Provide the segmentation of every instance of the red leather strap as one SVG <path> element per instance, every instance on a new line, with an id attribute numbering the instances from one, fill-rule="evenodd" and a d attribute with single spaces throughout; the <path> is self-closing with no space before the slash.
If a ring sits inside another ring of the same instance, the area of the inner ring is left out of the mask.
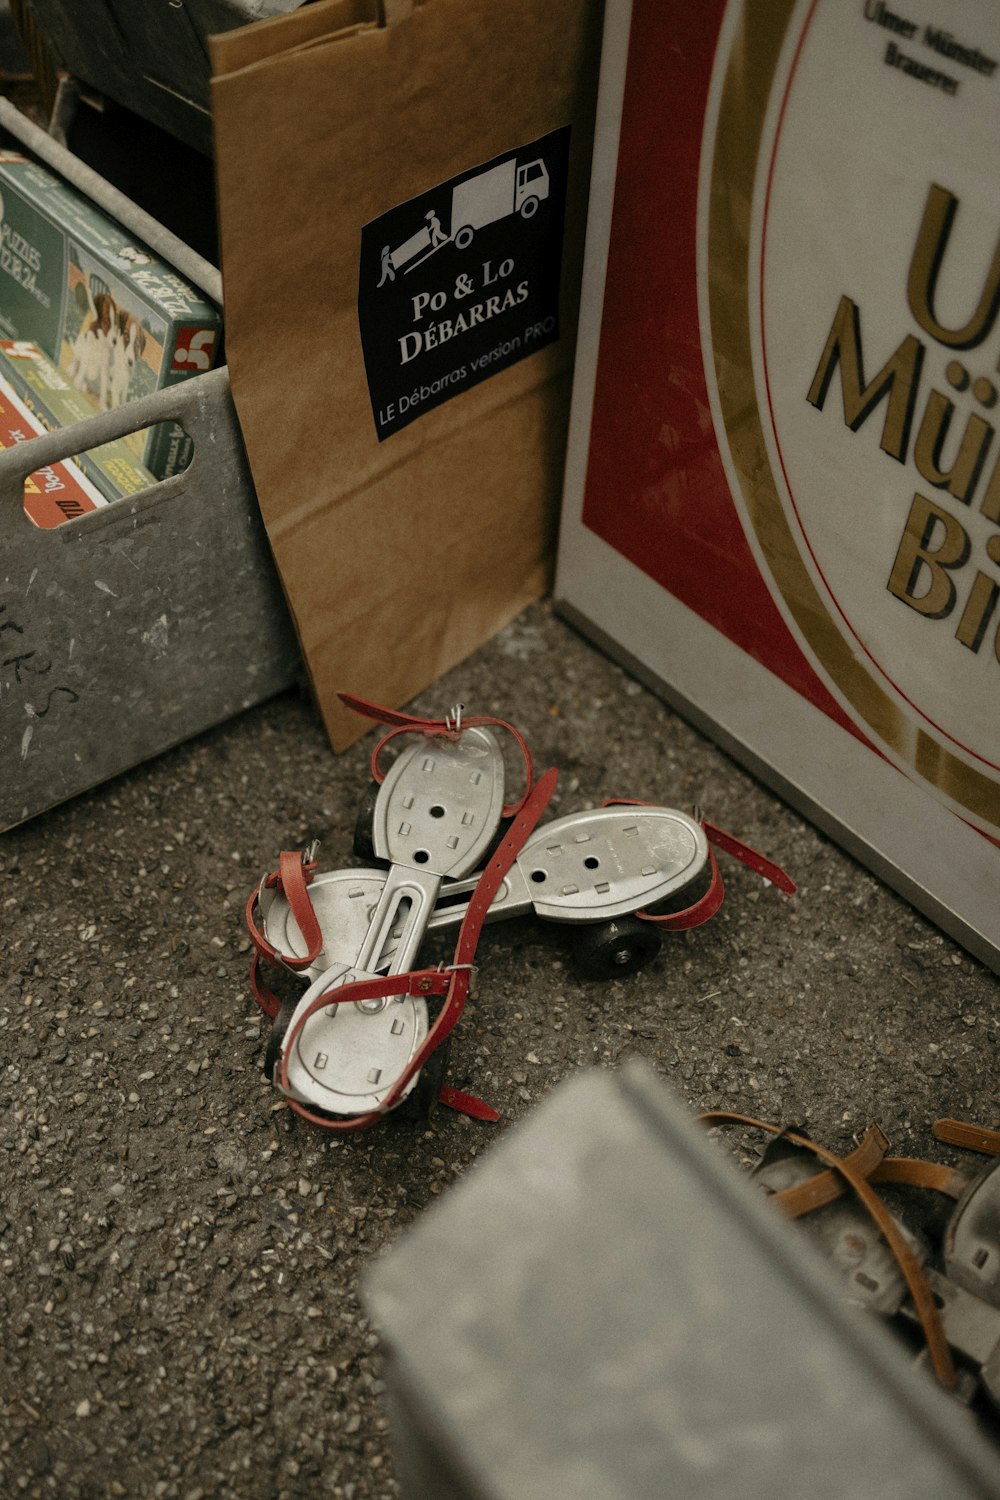
<path id="1" fill-rule="evenodd" d="M 316 870 L 316 861 L 307 861 L 305 855 L 296 851 L 282 851 L 279 857 L 279 868 L 265 878 L 264 884 L 283 893 L 307 946 L 307 953 L 300 957 L 281 953 L 270 944 L 257 924 L 256 915 L 259 898 L 259 887 L 253 890 L 248 900 L 245 913 L 246 924 L 257 955 L 295 971 L 307 969 L 315 962 L 323 947 L 323 936 L 308 891 Z"/>
<path id="2" fill-rule="evenodd" d="M 688 908 L 676 913 L 655 914 L 645 910 L 636 911 L 635 916 L 669 930 L 688 930 L 703 924 L 715 915 L 723 903 L 724 887 L 720 870 L 710 846 L 709 851 L 711 878 L 708 890 Z M 710 845 L 715 845 L 739 860 L 764 878 L 775 884 L 786 894 L 794 894 L 797 888 L 785 871 L 775 863 L 738 839 L 704 820 L 700 824 Z M 617 798 L 605 800 L 601 806 L 634 806 L 655 807 L 661 805 L 634 799 Z"/>
<path id="3" fill-rule="evenodd" d="M 710 920 L 721 907 L 724 897 L 724 888 L 721 871 L 710 847 L 708 852 L 712 875 L 708 890 L 692 905 L 676 913 L 654 914 L 644 910 L 637 911 L 636 916 L 666 930 L 677 931 L 692 929 Z"/>
<path id="4" fill-rule="evenodd" d="M 250 987 L 256 1003 L 274 1021 L 282 1003 L 264 979 L 261 966 L 263 960 L 296 971 L 309 968 L 323 949 L 322 933 L 307 889 L 315 873 L 316 863 L 299 852 L 283 851 L 279 858 L 279 869 L 266 877 L 264 883 L 267 887 L 281 889 L 285 895 L 293 915 L 307 944 L 307 953 L 303 958 L 280 953 L 266 939 L 257 922 L 260 887 L 255 887 L 248 899 L 245 911 L 246 926 L 255 950 L 250 965 Z"/>
<path id="5" fill-rule="evenodd" d="M 260 966 L 261 958 L 256 952 L 252 957 L 250 968 L 250 986 L 252 994 L 260 1007 L 269 1017 L 273 1021 L 277 1017 L 280 1006 L 280 1001 L 263 979 Z"/>
<path id="6" fill-rule="evenodd" d="M 256 913 L 259 900 L 259 885 L 253 888 L 247 901 L 245 909 L 245 922 L 252 942 L 257 954 L 263 957 L 277 958 L 275 952 L 258 927 L 256 921 Z"/>
<path id="7" fill-rule="evenodd" d="M 317 995 L 286 1033 L 277 1075 L 282 1092 L 289 1093 L 288 1062 L 293 1047 L 306 1022 L 322 1008 L 366 999 L 408 995 L 444 995 L 444 1003 L 425 1040 L 386 1095 L 378 1109 L 353 1118 L 339 1119 L 321 1114 L 289 1097 L 289 1108 L 309 1121 L 329 1130 L 343 1132 L 364 1129 L 380 1121 L 401 1098 L 408 1085 L 450 1033 L 460 1017 L 468 995 L 475 949 L 488 911 L 514 859 L 538 821 L 555 789 L 558 774 L 553 768 L 539 779 L 478 881 L 460 927 L 452 965 L 448 969 L 424 970 L 353 982 Z"/>
<path id="8" fill-rule="evenodd" d="M 781 867 L 760 853 L 728 833 L 703 820 L 701 824 L 709 841 L 775 885 L 787 895 L 794 895 L 797 889 L 796 885 Z"/>
<path id="9" fill-rule="evenodd" d="M 500 1113 L 475 1096 L 456 1089 L 448 1085 L 442 1085 L 437 1100 L 442 1104 L 455 1109 L 471 1117 L 492 1123 L 497 1122 L 500 1118 Z"/>
<path id="10" fill-rule="evenodd" d="M 341 692 L 337 695 L 347 707 L 360 714 L 391 727 L 390 732 L 379 741 L 372 752 L 371 769 L 373 779 L 381 785 L 385 775 L 379 763 L 381 754 L 385 746 L 396 737 L 408 733 L 420 733 L 430 737 L 440 737 L 456 740 L 460 736 L 462 727 L 490 727 L 505 730 L 513 737 L 524 760 L 526 781 L 524 794 L 515 801 L 504 805 L 503 816 L 510 817 L 519 812 L 526 802 L 533 784 L 533 766 L 530 748 L 521 733 L 507 721 L 491 716 L 463 716 L 458 727 L 450 719 L 436 720 L 418 717 L 377 705 L 348 693 Z"/>
<path id="11" fill-rule="evenodd" d="M 339 692 L 338 696 L 346 707 L 359 714 L 380 723 L 404 729 L 422 730 L 443 722 L 412 715 L 405 712 L 388 708 L 347 692 Z"/>
<path id="12" fill-rule="evenodd" d="M 279 857 L 279 867 L 276 884 L 283 892 L 307 947 L 306 955 L 298 959 L 282 954 L 282 961 L 287 967 L 297 970 L 309 968 L 323 949 L 323 935 L 307 889 L 315 874 L 315 863 L 307 863 L 303 855 L 294 851 L 282 851 Z"/>

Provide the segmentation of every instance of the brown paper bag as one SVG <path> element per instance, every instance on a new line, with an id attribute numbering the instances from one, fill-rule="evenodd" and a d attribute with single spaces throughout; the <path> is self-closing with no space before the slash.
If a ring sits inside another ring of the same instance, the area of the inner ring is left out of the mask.
<path id="1" fill-rule="evenodd" d="M 212 39 L 213 95 L 228 357 L 232 388 L 264 519 L 330 739 L 339 750 L 365 728 L 335 697 L 343 688 L 399 707 L 487 639 L 549 585 L 560 493 L 586 212 L 601 25 L 598 0 L 432 0 L 396 7 L 381 24 L 376 0 L 322 0 L 297 12 Z"/>

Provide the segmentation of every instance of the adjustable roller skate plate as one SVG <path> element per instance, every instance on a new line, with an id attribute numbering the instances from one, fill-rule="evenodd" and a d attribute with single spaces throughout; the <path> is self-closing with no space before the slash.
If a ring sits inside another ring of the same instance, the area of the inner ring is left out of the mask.
<path id="1" fill-rule="evenodd" d="M 413 967 L 444 878 L 466 876 L 480 863 L 499 827 L 504 797 L 504 767 L 498 742 L 488 730 L 471 727 L 455 740 L 422 740 L 402 752 L 388 772 L 377 797 L 374 812 L 373 843 L 376 855 L 392 862 L 371 910 L 372 881 L 358 881 L 358 911 L 363 900 L 368 918 L 355 952 L 316 978 L 296 1007 L 291 1026 L 312 1001 L 330 989 L 382 973 L 401 973 Z M 298 1032 L 288 1062 L 288 1084 L 295 1097 L 336 1114 L 355 1114 L 377 1109 L 425 1037 L 430 1026 L 426 1002 L 411 996 L 331 1005 L 316 1012 Z M 351 908 L 350 883 L 331 878 L 322 888 L 330 895 L 333 923 L 347 921 L 350 935 L 323 927 L 326 951 L 341 954 L 358 936 Z"/>
<path id="2" fill-rule="evenodd" d="M 604 808 L 571 814 L 542 826 L 531 836 L 505 878 L 491 906 L 487 920 L 492 922 L 533 912 L 552 921 L 589 923 L 637 911 L 677 893 L 703 873 L 708 857 L 708 841 L 700 824 L 680 811 L 659 807 Z M 309 889 L 326 947 L 308 974 L 312 978 L 350 950 L 359 953 L 366 934 L 359 924 L 369 925 L 386 883 L 385 870 L 364 869 L 317 874 Z M 305 954 L 306 947 L 284 896 L 262 889 L 260 901 L 265 935 L 276 948 L 295 957 Z M 479 876 L 442 882 L 427 926 L 435 931 L 454 927 L 461 923 Z M 391 959 L 404 930 L 399 914 L 382 949 L 383 966 Z"/>
<path id="3" fill-rule="evenodd" d="M 504 766 L 497 739 L 487 729 L 466 729 L 458 740 L 425 740 L 409 747 L 395 760 L 382 785 L 374 809 L 373 844 L 377 857 L 391 860 L 382 894 L 358 958 L 359 967 L 374 971 L 382 960 L 384 948 L 402 923 L 398 961 L 401 968 L 409 967 L 426 932 L 444 877 L 458 879 L 474 871 L 488 850 L 499 826 L 504 800 Z"/>
<path id="4" fill-rule="evenodd" d="M 708 859 L 708 843 L 703 828 L 691 817 L 679 811 L 660 807 L 610 806 L 569 815 L 537 829 L 517 856 L 517 866 L 525 879 L 535 911 L 540 917 L 563 922 L 592 922 L 636 912 L 680 891 L 701 873 Z"/>
<path id="5" fill-rule="evenodd" d="M 413 865 L 455 878 L 471 872 L 485 853 L 499 825 L 504 799 L 504 766 L 496 736 L 485 728 L 466 728 L 458 740 L 425 739 L 402 752 L 387 773 L 376 800 L 372 836 L 376 855 L 402 865 Z"/>
<path id="6" fill-rule="evenodd" d="M 324 946 L 312 965 L 301 972 L 310 980 L 318 978 L 338 962 L 352 963 L 360 952 L 385 885 L 385 869 L 358 868 L 329 871 L 316 874 L 308 888 L 309 897 L 323 936 Z M 258 899 L 264 937 L 280 953 L 295 958 L 303 958 L 309 949 L 283 892 L 262 882 Z M 382 954 L 387 966 L 395 952 L 395 944 L 386 947 Z M 403 931 L 398 924 L 390 936 L 397 941 Z"/>
<path id="7" fill-rule="evenodd" d="M 699 822 L 681 811 L 656 806 L 635 805 L 583 810 L 542 825 L 531 835 L 516 858 L 489 910 L 489 922 L 532 912 L 544 919 L 565 923 L 594 923 L 637 912 L 680 892 L 702 874 L 709 857 L 708 840 Z M 476 880 L 444 885 L 430 925 L 436 930 L 460 923 Z"/>
<path id="8" fill-rule="evenodd" d="M 335 1114 L 352 1115 L 377 1109 L 427 1035 L 429 1024 L 426 1000 L 403 996 L 384 1000 L 350 1002 L 321 1010 L 303 1027 L 288 1060 L 289 1093 L 301 1101 Z M 318 996 L 359 976 L 349 965 L 335 965 L 313 982 L 296 1007 L 296 1016 Z M 417 1074 L 406 1092 L 416 1084 Z"/>
<path id="9" fill-rule="evenodd" d="M 954 1282 L 995 1307 L 1000 1307 L 1000 1162 L 997 1162 L 971 1184 L 956 1207 L 944 1238 L 944 1260 L 946 1272 Z"/>
<path id="10" fill-rule="evenodd" d="M 856 1202 L 839 1200 L 825 1206 L 820 1214 L 806 1214 L 800 1221 L 805 1233 L 813 1240 L 837 1276 L 845 1299 L 889 1318 L 899 1312 L 907 1296 L 907 1284 L 895 1256 L 865 1209 Z M 818 1169 L 814 1158 L 782 1141 L 771 1144 L 751 1176 L 766 1190 L 776 1193 L 812 1179 Z M 899 1231 L 921 1264 L 927 1261 L 927 1250 L 898 1217 L 893 1216 Z"/>

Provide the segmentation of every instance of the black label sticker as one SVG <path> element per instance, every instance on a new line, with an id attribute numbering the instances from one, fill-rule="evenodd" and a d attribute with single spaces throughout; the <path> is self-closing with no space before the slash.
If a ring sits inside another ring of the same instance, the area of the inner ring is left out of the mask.
<path id="1" fill-rule="evenodd" d="M 559 337 L 558 310 L 570 130 L 567 126 L 462 174 L 393 209 L 363 227 L 358 302 L 360 331 L 377 435 L 380 441 L 446 400 L 555 341 Z"/>

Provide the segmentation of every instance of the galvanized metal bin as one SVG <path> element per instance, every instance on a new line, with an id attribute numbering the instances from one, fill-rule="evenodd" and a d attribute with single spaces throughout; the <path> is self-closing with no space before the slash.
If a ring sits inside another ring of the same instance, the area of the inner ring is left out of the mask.
<path id="1" fill-rule="evenodd" d="M 263 529 L 224 367 L 0 453 L 0 830 L 7 829 L 274 694 L 295 681 L 301 659 Z M 184 473 L 46 532 L 35 527 L 23 512 L 23 479 L 41 467 L 161 421 L 178 421 L 194 441 L 194 459 Z M 220 273 L 1 99 L 0 127 L 174 264 L 180 273 L 221 305 Z"/>

